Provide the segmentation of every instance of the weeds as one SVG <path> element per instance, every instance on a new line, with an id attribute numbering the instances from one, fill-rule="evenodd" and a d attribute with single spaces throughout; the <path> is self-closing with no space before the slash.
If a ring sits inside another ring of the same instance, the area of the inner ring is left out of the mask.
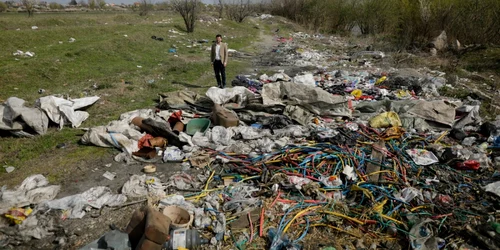
<path id="1" fill-rule="evenodd" d="M 285 16 L 308 27 L 313 30 L 322 32 L 339 33 L 351 32 L 353 27 L 358 27 L 362 34 L 391 34 L 394 38 L 394 42 L 402 48 L 415 46 L 420 47 L 426 46 L 432 38 L 438 35 L 442 30 L 446 31 L 451 39 L 457 39 L 464 44 L 483 43 L 498 43 L 500 39 L 500 24 L 498 20 L 500 5 L 500 0 L 474 0 L 470 1 L 458 0 L 318 0 L 272 0 L 270 7 L 273 14 Z"/>
<path id="2" fill-rule="evenodd" d="M 66 13 L 37 15 L 29 19 L 24 15 L 6 13 L 0 16 L 0 26 L 5 28 L 0 39 L 1 48 L 0 53 L 0 101 L 15 96 L 27 101 L 26 105 L 31 107 L 36 99 L 44 95 L 57 94 L 67 97 L 76 98 L 92 95 L 100 96 L 100 100 L 86 110 L 91 115 L 81 126 L 86 127 L 100 126 L 118 118 L 120 114 L 134 109 L 153 108 L 156 103 L 154 99 L 160 93 L 195 86 L 197 91 L 203 92 L 207 87 L 215 85 L 209 60 L 209 53 L 205 49 L 211 44 L 204 44 L 201 49 L 185 48 L 193 41 L 204 39 L 211 39 L 218 33 L 223 33 L 231 48 L 238 49 L 244 48 L 257 38 L 257 31 L 247 23 L 237 23 L 226 20 L 220 25 L 199 24 L 193 34 L 173 36 L 167 31 L 182 23 L 180 16 L 174 16 L 169 12 L 154 12 L 145 19 L 136 14 L 96 13 Z M 0 183 L 5 184 L 18 183 L 30 174 L 39 173 L 46 174 L 56 182 L 79 166 L 100 157 L 111 156 L 113 150 L 79 145 L 78 142 L 83 132 L 78 129 L 65 128 L 60 131 L 52 127 L 46 135 L 26 138 L 1 137 L 0 142 L 0 158 L 2 164 L 15 166 L 15 179 L 12 174 L 0 173 Z M 226 75 L 230 79 L 248 67 L 248 63 L 231 61 Z M 16 58 L 11 54 L 17 50 L 36 52 L 34 58 Z M 172 18 L 172 23 L 156 26 L 153 22 L 163 20 L 167 16 Z M 173 44 L 177 47 L 177 57 L 167 51 Z M 64 142 L 69 145 L 64 149 L 57 149 L 56 145 Z M 164 37 L 165 41 L 158 41 L 151 39 L 152 35 Z M 40 88 L 47 90 L 44 94 L 37 94 Z M 172 85 L 173 81 L 181 82 L 185 85 Z M 31 30 L 32 25 L 39 26 L 38 30 Z M 74 42 L 69 42 L 69 38 L 75 38 Z"/>

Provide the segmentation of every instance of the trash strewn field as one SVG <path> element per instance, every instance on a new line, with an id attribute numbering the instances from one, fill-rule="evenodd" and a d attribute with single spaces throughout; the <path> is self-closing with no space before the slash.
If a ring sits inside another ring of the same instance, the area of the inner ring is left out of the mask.
<path id="1" fill-rule="evenodd" d="M 0 230 L 0 247 L 36 247 L 36 242 L 63 249 L 297 249 L 500 249 L 500 174 L 498 149 L 500 145 L 500 119 L 486 119 L 481 112 L 482 99 L 471 94 L 463 98 L 443 96 L 441 91 L 460 87 L 455 83 L 450 83 L 445 72 L 425 67 L 401 68 L 386 66 L 392 52 L 368 50 L 350 46 L 344 38 L 293 32 L 286 36 L 273 36 L 274 46 L 254 60 L 255 72 L 234 74 L 230 87 L 225 89 L 210 87 L 203 93 L 189 89 L 160 92 L 157 104 L 128 110 L 114 119 L 90 126 L 79 138 L 82 148 L 115 148 L 113 161 L 94 169 L 92 176 L 97 182 L 87 181 L 74 192 L 61 194 L 67 186 L 54 184 L 41 173 L 29 177 L 17 187 L 2 187 L 0 209 L 4 222 Z M 100 222 L 99 235 L 89 235 L 74 227 L 79 222 L 88 225 Z M 71 117 L 55 104 L 62 111 L 46 118 L 66 124 Z M 326 43 L 338 49 L 335 53 L 310 47 L 311 42 Z M 10 102 L 6 102 L 3 110 L 15 110 Z M 231 54 L 234 60 L 244 52 Z M 463 76 L 456 82 L 469 82 Z"/>

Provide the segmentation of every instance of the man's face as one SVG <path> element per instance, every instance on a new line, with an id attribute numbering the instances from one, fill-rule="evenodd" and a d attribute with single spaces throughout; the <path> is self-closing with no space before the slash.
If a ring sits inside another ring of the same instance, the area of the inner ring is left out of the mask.
<path id="1" fill-rule="evenodd" d="M 222 37 L 216 37 L 217 44 L 218 42 L 219 44 L 222 40 Z"/>

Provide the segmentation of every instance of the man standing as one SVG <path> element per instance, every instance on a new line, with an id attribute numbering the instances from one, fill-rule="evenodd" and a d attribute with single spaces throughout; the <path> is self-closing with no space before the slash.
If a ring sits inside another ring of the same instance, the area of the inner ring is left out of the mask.
<path id="1" fill-rule="evenodd" d="M 211 53 L 211 63 L 214 69 L 217 82 L 219 88 L 225 88 L 226 84 L 225 68 L 227 64 L 228 56 L 228 51 L 227 44 L 222 42 L 222 37 L 219 33 L 216 36 L 216 43 L 212 44 Z"/>

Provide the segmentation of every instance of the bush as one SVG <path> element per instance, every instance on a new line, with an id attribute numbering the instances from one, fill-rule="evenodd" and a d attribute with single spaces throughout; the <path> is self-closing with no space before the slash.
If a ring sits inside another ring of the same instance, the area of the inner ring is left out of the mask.
<path id="1" fill-rule="evenodd" d="M 3 12 L 7 11 L 8 7 L 6 3 L 0 1 L 0 12 Z"/>
<path id="2" fill-rule="evenodd" d="M 271 14 L 283 16 L 295 21 L 313 30 L 331 33 L 350 31 L 354 27 L 358 27 L 363 34 L 384 34 L 394 37 L 397 43 L 403 47 L 414 46 L 422 47 L 427 45 L 430 40 L 445 30 L 451 39 L 458 39 L 462 44 L 483 43 L 500 43 L 500 22 L 498 18 L 500 14 L 500 0 L 470 0 L 466 1 L 460 0 L 271 0 L 270 9 Z"/>
<path id="3" fill-rule="evenodd" d="M 225 4 L 223 8 L 226 12 L 227 17 L 231 20 L 242 23 L 244 19 L 249 16 L 253 13 L 253 7 L 250 1 L 251 0 L 236 0 L 228 1 L 230 0 L 221 1 Z"/>
<path id="4" fill-rule="evenodd" d="M 49 8 L 54 10 L 59 9 L 64 9 L 64 7 L 60 4 L 55 2 L 51 2 L 49 5 Z"/>

